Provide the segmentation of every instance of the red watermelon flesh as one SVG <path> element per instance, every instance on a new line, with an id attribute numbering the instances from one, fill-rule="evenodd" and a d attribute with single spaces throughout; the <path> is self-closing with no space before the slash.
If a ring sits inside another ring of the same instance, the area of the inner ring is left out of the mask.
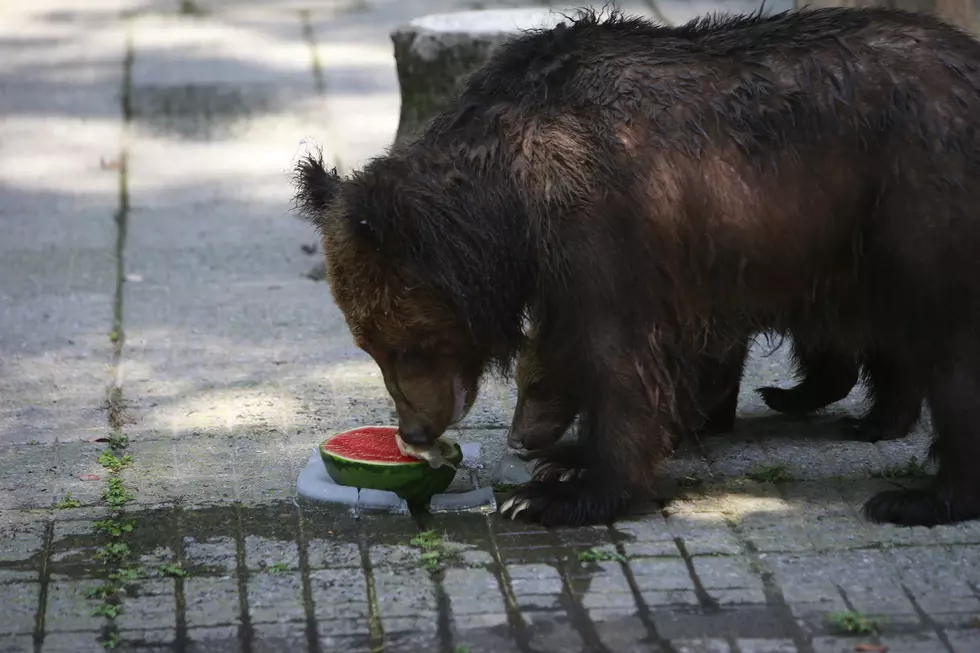
<path id="1" fill-rule="evenodd" d="M 323 441 L 320 447 L 321 457 L 329 474 L 338 484 L 355 487 L 391 491 L 408 500 L 426 500 L 434 494 L 442 492 L 451 484 L 457 470 L 445 465 L 434 470 L 426 461 L 406 456 L 401 453 L 396 442 L 397 427 L 366 426 L 339 433 Z M 454 455 L 448 457 L 453 464 L 459 465 L 462 460 L 462 452 L 457 444 L 448 440 Z"/>
<path id="2" fill-rule="evenodd" d="M 324 450 L 350 460 L 357 460 L 375 463 L 418 463 L 418 459 L 406 456 L 401 453 L 396 443 L 397 427 L 366 426 L 340 433 L 324 443 Z"/>

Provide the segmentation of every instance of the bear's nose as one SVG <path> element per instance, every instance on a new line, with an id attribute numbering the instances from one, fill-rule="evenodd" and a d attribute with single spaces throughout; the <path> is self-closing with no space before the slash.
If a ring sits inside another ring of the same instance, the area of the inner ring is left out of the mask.
<path id="1" fill-rule="evenodd" d="M 420 427 L 406 429 L 401 427 L 399 431 L 401 438 L 405 443 L 419 446 L 428 444 L 432 439 L 428 437 L 425 429 Z"/>

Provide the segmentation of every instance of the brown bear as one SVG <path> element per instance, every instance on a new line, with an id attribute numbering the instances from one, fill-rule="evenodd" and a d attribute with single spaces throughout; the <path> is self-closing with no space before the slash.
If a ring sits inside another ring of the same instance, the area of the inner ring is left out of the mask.
<path id="1" fill-rule="evenodd" d="M 980 452 L 980 214 L 980 42 L 934 18 L 892 10 L 835 8 L 764 15 L 708 17 L 672 28 L 615 13 L 606 18 L 587 11 L 555 29 L 531 32 L 500 48 L 417 140 L 395 147 L 343 180 L 312 156 L 298 166 L 298 205 L 322 233 L 330 287 L 356 342 L 376 360 L 396 408 L 403 441 L 426 447 L 469 411 L 484 373 L 507 372 L 525 340 L 524 322 L 536 324 L 544 357 L 583 397 L 578 448 L 559 455 L 579 472 L 571 480 L 545 476 L 519 487 L 500 510 L 548 525 L 607 523 L 653 487 L 657 469 L 693 417 L 701 360 L 725 361 L 757 332 L 790 333 L 808 349 L 874 353 L 900 379 L 916 379 L 933 416 L 939 472 L 930 488 L 879 492 L 864 505 L 870 520 L 930 525 L 980 517 L 980 477 L 972 467 Z"/>
<path id="2" fill-rule="evenodd" d="M 843 438 L 873 443 L 906 437 L 920 416 L 921 396 L 908 386 L 914 379 L 902 384 L 880 373 L 874 364 L 861 366 L 861 361 L 840 352 L 806 350 L 794 340 L 790 356 L 796 372 L 802 379 L 796 386 L 786 389 L 768 386 L 755 389 L 765 404 L 775 411 L 796 416 L 804 416 L 845 398 L 857 383 L 863 369 L 870 402 L 869 410 L 860 418 L 844 417 L 837 420 Z M 515 368 L 518 397 L 508 436 L 508 445 L 515 449 L 542 450 L 556 443 L 570 427 L 579 411 L 580 400 L 573 396 L 575 385 L 564 383 L 559 370 L 552 375 L 540 359 L 533 335 L 518 356 Z M 747 347 L 722 364 L 708 365 L 701 373 L 701 382 L 714 385 L 699 390 L 698 407 L 703 415 L 704 422 L 694 427 L 693 435 L 722 435 L 733 431 L 739 391 Z"/>

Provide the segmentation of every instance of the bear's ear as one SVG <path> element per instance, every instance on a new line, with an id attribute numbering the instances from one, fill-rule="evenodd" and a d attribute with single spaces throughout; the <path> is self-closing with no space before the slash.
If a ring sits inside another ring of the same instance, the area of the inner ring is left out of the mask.
<path id="1" fill-rule="evenodd" d="M 297 207 L 305 218 L 314 224 L 318 226 L 320 214 L 327 209 L 338 193 L 342 182 L 335 168 L 329 171 L 325 169 L 321 155 L 308 154 L 298 162 L 294 171 L 293 182 L 297 190 L 295 199 Z"/>

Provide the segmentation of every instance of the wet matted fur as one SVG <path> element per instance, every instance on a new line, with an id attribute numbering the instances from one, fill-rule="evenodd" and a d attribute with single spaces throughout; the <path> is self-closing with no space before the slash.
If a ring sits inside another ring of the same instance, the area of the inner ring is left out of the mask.
<path id="1" fill-rule="evenodd" d="M 975 126 L 980 110 L 980 43 L 933 18 L 889 10 L 834 8 L 764 16 L 710 17 L 672 28 L 616 14 L 604 20 L 589 11 L 552 30 L 530 33 L 501 48 L 418 140 L 394 149 L 343 180 L 310 157 L 297 169 L 298 202 L 323 235 L 330 287 L 358 345 L 377 361 L 397 409 L 403 439 L 429 443 L 470 409 L 482 374 L 493 368 L 507 369 L 525 340 L 522 326 L 528 318 L 538 328 L 538 345 L 584 399 L 580 417 L 583 440 L 576 450 L 547 453 L 578 472 L 566 480 L 545 473 L 518 489 L 502 510 L 550 525 L 608 522 L 653 486 L 657 468 L 688 424 L 698 389 L 698 360 L 724 360 L 756 332 L 790 333 L 807 348 L 874 355 L 929 404 L 937 434 L 938 475 L 930 489 L 880 492 L 864 509 L 871 520 L 930 525 L 980 517 L 980 477 L 972 468 L 980 456 L 980 215 L 980 139 Z"/>

